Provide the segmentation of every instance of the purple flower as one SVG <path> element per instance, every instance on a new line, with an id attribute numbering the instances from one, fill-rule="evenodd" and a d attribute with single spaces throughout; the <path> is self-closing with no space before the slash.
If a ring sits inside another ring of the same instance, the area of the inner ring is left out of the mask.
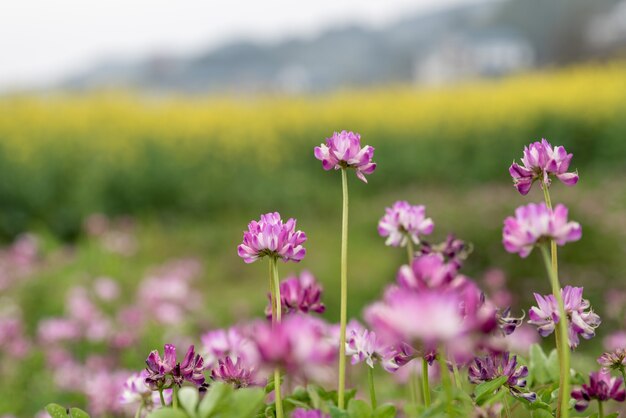
<path id="1" fill-rule="evenodd" d="M 554 176 L 566 185 L 571 186 L 576 184 L 578 180 L 578 174 L 575 172 L 567 172 L 572 158 L 573 154 L 568 154 L 563 146 L 553 147 L 547 140 L 543 139 L 541 142 L 535 142 L 524 148 L 521 166 L 514 162 L 510 167 L 509 171 L 513 179 L 514 185 L 521 195 L 525 195 L 528 193 L 535 180 L 539 180 L 548 187 L 551 182 L 550 176 Z"/>
<path id="2" fill-rule="evenodd" d="M 598 363 L 602 366 L 604 370 L 623 370 L 626 365 L 626 349 L 620 348 L 612 352 L 605 352 L 597 359 Z"/>
<path id="3" fill-rule="evenodd" d="M 517 208 L 515 212 L 515 217 L 507 217 L 504 222 L 503 235 L 503 243 L 506 250 L 511 253 L 517 253 L 524 258 L 528 256 L 535 245 L 552 239 L 561 246 L 568 242 L 576 241 L 581 238 L 582 232 L 580 225 L 576 222 L 568 222 L 568 209 L 563 205 L 559 204 L 551 212 L 544 203 L 536 204 L 531 203 Z"/>
<path id="4" fill-rule="evenodd" d="M 290 375 L 299 378 L 321 382 L 328 381 L 333 372 L 338 352 L 338 339 L 331 328 L 323 320 L 307 315 L 296 314 L 287 316 L 281 323 L 272 325 L 265 321 L 259 321 L 254 324 L 249 331 L 249 337 L 255 345 L 260 356 L 261 364 L 269 369 L 279 367 Z"/>
<path id="5" fill-rule="evenodd" d="M 306 251 L 302 245 L 307 238 L 305 233 L 296 229 L 296 219 L 290 218 L 285 224 L 278 212 L 261 215 L 260 221 L 251 221 L 248 226 L 248 231 L 244 232 L 242 244 L 238 246 L 238 255 L 247 263 L 251 263 L 265 256 L 280 258 L 285 262 L 290 261 L 299 262 L 304 258 Z"/>
<path id="6" fill-rule="evenodd" d="M 291 276 L 280 282 L 281 305 L 284 312 L 289 314 L 298 312 L 305 313 L 311 312 L 322 313 L 325 311 L 325 306 L 321 301 L 322 287 L 317 282 L 312 274 L 307 271 L 303 271 L 299 277 L 295 276 Z M 270 319 L 272 307 L 270 299 L 270 303 L 266 308 L 266 314 Z"/>
<path id="7" fill-rule="evenodd" d="M 575 405 L 575 409 L 580 412 L 585 410 L 588 406 L 590 401 L 594 399 L 603 402 L 612 399 L 619 402 L 623 402 L 626 398 L 626 392 L 622 386 L 623 381 L 622 378 L 614 377 L 612 378 L 609 372 L 600 371 L 590 373 L 590 383 L 581 385 L 583 386 L 572 390 L 571 395 L 576 401 Z"/>
<path id="8" fill-rule="evenodd" d="M 440 289 L 452 287 L 461 287 L 467 279 L 463 276 L 457 276 L 458 265 L 450 263 L 445 263 L 442 255 L 434 253 L 415 257 L 410 265 L 403 265 L 399 270 L 397 276 L 397 282 L 403 288 L 419 291 L 430 289 Z"/>
<path id="9" fill-rule="evenodd" d="M 495 379 L 502 376 L 506 376 L 507 380 L 504 385 L 508 388 L 512 396 L 520 397 L 532 402 L 536 399 L 536 394 L 532 392 L 526 392 L 521 389 L 526 387 L 526 378 L 528 375 L 528 370 L 526 366 L 517 366 L 517 356 L 510 356 L 508 352 L 504 353 L 492 353 L 483 358 L 476 357 L 473 364 L 469 367 L 468 372 L 469 381 L 474 384 L 478 384 Z"/>
<path id="10" fill-rule="evenodd" d="M 595 330 L 601 323 L 600 317 L 591 310 L 589 301 L 582 298 L 583 288 L 567 286 L 562 291 L 565 311 L 568 321 L 568 334 L 570 348 L 576 348 L 579 343 L 579 335 L 588 340 L 595 335 Z M 535 293 L 534 295 L 538 305 L 537 307 L 532 307 L 529 312 L 529 323 L 537 325 L 539 334 L 544 337 L 552 333 L 560 319 L 557 301 L 553 295 L 542 296 Z"/>
<path id="11" fill-rule="evenodd" d="M 351 363 L 354 365 L 364 361 L 369 367 L 373 368 L 375 363 L 381 361 L 383 357 L 383 353 L 387 347 L 383 343 L 376 335 L 373 331 L 368 330 L 356 321 L 353 321 L 348 325 L 346 347 L 346 355 L 352 358 Z"/>
<path id="12" fill-rule="evenodd" d="M 422 242 L 422 246 L 417 250 L 419 255 L 433 254 L 434 253 L 441 254 L 447 262 L 455 265 L 459 268 L 461 267 L 462 263 L 469 255 L 472 251 L 472 245 L 467 243 L 460 239 L 456 238 L 454 234 L 449 234 L 444 242 L 434 245 L 426 242 Z"/>
<path id="13" fill-rule="evenodd" d="M 427 235 L 431 234 L 434 228 L 434 224 L 431 218 L 426 218 L 425 213 L 425 208 L 423 205 L 415 206 L 410 205 L 407 201 L 396 201 L 391 208 L 385 208 L 386 213 L 380 220 L 378 226 L 378 233 L 383 237 L 388 237 L 385 245 L 397 247 L 405 247 L 409 240 L 415 244 L 420 244 L 420 235 Z"/>
<path id="14" fill-rule="evenodd" d="M 176 362 L 176 349 L 174 345 L 166 344 L 164 347 L 164 355 L 162 360 L 157 350 L 153 350 L 148 357 L 146 361 L 148 375 L 145 380 L 146 384 L 153 390 L 155 390 L 172 387 L 175 384 L 179 386 L 186 380 L 199 386 L 204 384 L 205 378 L 203 373 L 204 367 L 204 361 L 200 355 L 195 353 L 193 344 L 190 346 L 181 364 Z"/>
<path id="15" fill-rule="evenodd" d="M 500 329 L 505 336 L 511 335 L 516 329 L 522 325 L 525 314 L 523 313 L 521 317 L 516 317 L 512 316 L 510 310 L 510 306 L 502 311 L 497 313 L 496 315 Z"/>
<path id="16" fill-rule="evenodd" d="M 464 331 L 463 318 L 461 310 L 461 299 L 457 294 L 428 290 L 421 292 L 408 292 L 398 288 L 393 288 L 386 293 L 384 301 L 374 303 L 367 308 L 365 314 L 366 320 L 385 341 L 410 342 L 420 341 L 427 345 L 435 347 L 440 343 L 446 343 L 457 337 Z"/>
<path id="17" fill-rule="evenodd" d="M 326 139 L 326 144 L 322 144 L 314 149 L 315 158 L 322 161 L 323 168 L 328 171 L 334 168 L 336 170 L 343 168 L 354 168 L 359 179 L 367 183 L 365 176 L 370 174 L 376 169 L 376 163 L 372 162 L 374 148 L 368 145 L 361 148 L 360 141 L 360 134 L 346 131 L 345 130 L 340 133 L 335 132 L 331 137 Z"/>
<path id="18" fill-rule="evenodd" d="M 238 357 L 233 360 L 230 356 L 223 359 L 218 360 L 218 364 L 211 370 L 211 378 L 216 381 L 221 381 L 232 385 L 236 388 L 241 388 L 255 385 L 253 370 L 243 365 L 242 359 Z"/>
<path id="19" fill-rule="evenodd" d="M 218 329 L 207 332 L 201 336 L 203 358 L 205 359 L 205 364 L 209 367 L 214 366 L 219 359 L 226 357 L 239 358 L 249 364 L 256 364 L 258 355 L 250 339 L 245 336 L 243 331 L 238 327 L 235 326 L 227 329 Z"/>
<path id="20" fill-rule="evenodd" d="M 142 370 L 141 372 L 132 374 L 125 382 L 119 399 L 121 404 L 132 406 L 136 409 L 142 406 L 149 410 L 160 405 L 160 398 L 158 392 L 154 391 L 145 383 L 149 373 L 147 370 Z M 165 403 L 170 405 L 173 391 L 172 389 L 165 389 L 163 392 Z"/>
<path id="21" fill-rule="evenodd" d="M 296 408 L 292 413 L 291 418 L 329 418 L 329 415 L 323 413 L 322 411 L 318 410 L 307 410 L 303 408 Z"/>

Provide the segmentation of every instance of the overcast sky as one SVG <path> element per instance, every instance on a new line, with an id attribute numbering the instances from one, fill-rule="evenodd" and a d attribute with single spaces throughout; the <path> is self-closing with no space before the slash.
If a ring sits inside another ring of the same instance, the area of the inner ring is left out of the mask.
<path id="1" fill-rule="evenodd" d="M 160 51 L 185 54 L 216 46 L 228 40 L 245 38 L 270 41 L 290 36 L 312 36 L 327 28 L 347 24 L 384 25 L 407 13 L 432 10 L 475 0 L 222 0 L 0 0 L 0 89 L 46 84 L 107 58 L 139 58 Z"/>

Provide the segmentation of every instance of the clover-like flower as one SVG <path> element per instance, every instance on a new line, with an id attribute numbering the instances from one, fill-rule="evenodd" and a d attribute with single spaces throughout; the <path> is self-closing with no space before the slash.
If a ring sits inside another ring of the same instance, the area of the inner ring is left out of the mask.
<path id="1" fill-rule="evenodd" d="M 369 367 L 373 368 L 375 364 L 383 359 L 383 354 L 387 347 L 377 336 L 375 332 L 368 330 L 356 321 L 352 321 L 348 326 L 347 332 L 346 351 L 346 355 L 351 357 L 351 363 L 354 365 L 361 362 L 365 362 Z"/>
<path id="2" fill-rule="evenodd" d="M 448 263 L 453 264 L 460 268 L 463 262 L 473 250 L 471 243 L 467 243 L 457 237 L 453 234 L 449 234 L 444 242 L 438 244 L 434 244 L 426 242 L 422 242 L 422 244 L 417 251 L 418 256 L 430 254 L 439 254 L 444 257 L 444 260 Z"/>
<path id="3" fill-rule="evenodd" d="M 583 288 L 579 287 L 566 286 L 562 291 L 562 295 L 564 303 L 564 307 L 568 322 L 568 335 L 570 348 L 576 348 L 579 343 L 579 335 L 586 339 L 590 339 L 595 336 L 595 330 L 601 323 L 600 317 L 590 309 L 590 304 L 588 300 L 582 298 Z M 535 293 L 535 299 L 538 305 L 537 307 L 533 306 L 529 312 L 529 323 L 536 325 L 539 333 L 543 337 L 550 335 L 554 330 L 556 325 L 560 319 L 556 298 L 552 295 L 542 296 Z"/>
<path id="4" fill-rule="evenodd" d="M 584 411 L 589 406 L 589 402 L 594 399 L 600 402 L 604 402 L 612 399 L 618 402 L 623 402 L 626 398 L 626 392 L 622 384 L 623 382 L 622 377 L 611 377 L 610 373 L 605 371 L 590 372 L 590 380 L 589 384 L 583 384 L 582 387 L 572 390 L 571 395 L 575 402 L 575 409 L 580 412 Z"/>
<path id="5" fill-rule="evenodd" d="M 526 387 L 526 378 L 528 375 L 528 370 L 526 366 L 517 366 L 517 356 L 512 356 L 507 352 L 504 353 L 492 353 L 485 357 L 476 357 L 473 364 L 469 367 L 468 372 L 469 381 L 474 384 L 478 384 L 495 379 L 502 376 L 506 376 L 507 380 L 504 384 L 513 396 L 525 399 L 532 402 L 537 398 L 535 392 L 527 392 L 522 389 Z"/>
<path id="6" fill-rule="evenodd" d="M 290 261 L 299 262 L 304 258 L 306 251 L 302 245 L 307 238 L 305 233 L 296 229 L 296 220 L 291 218 L 284 222 L 278 212 L 263 214 L 259 221 L 251 221 L 248 226 L 248 231 L 244 231 L 243 242 L 238 247 L 238 255 L 247 263 L 251 263 L 265 256 L 280 258 L 285 262 Z"/>
<path id="7" fill-rule="evenodd" d="M 547 187 L 551 184 L 551 176 L 558 178 L 561 182 L 568 186 L 575 185 L 578 181 L 578 176 L 577 172 L 567 172 L 572 158 L 573 154 L 568 154 L 563 146 L 559 146 L 553 147 L 546 139 L 542 139 L 541 142 L 535 142 L 524 148 L 523 157 L 521 158 L 522 166 L 514 162 L 509 168 L 509 172 L 512 176 L 515 188 L 523 195 L 527 194 L 535 181 L 538 180 Z"/>
<path id="8" fill-rule="evenodd" d="M 516 317 L 512 316 L 510 306 L 505 309 L 497 312 L 496 316 L 498 323 L 500 329 L 503 335 L 507 336 L 512 334 L 516 329 L 522 325 L 525 315 L 523 312 L 521 317 Z"/>
<path id="9" fill-rule="evenodd" d="M 254 385 L 256 384 L 254 378 L 254 370 L 246 366 L 243 362 L 241 358 L 237 357 L 233 359 L 230 357 L 226 357 L 222 359 L 219 359 L 217 365 L 211 369 L 211 378 L 216 381 L 221 381 L 230 384 L 236 388 L 242 388 Z"/>
<path id="10" fill-rule="evenodd" d="M 431 234 L 434 228 L 434 224 L 431 218 L 426 218 L 424 205 L 412 205 L 405 201 L 396 201 L 391 208 L 385 208 L 385 214 L 380 220 L 378 226 L 378 233 L 383 237 L 387 237 L 385 244 L 389 246 L 399 247 L 397 246 L 405 247 L 409 240 L 415 244 L 420 244 L 420 235 L 427 235 Z"/>
<path id="11" fill-rule="evenodd" d="M 326 144 L 322 144 L 314 149 L 315 158 L 321 161 L 323 166 L 324 170 L 354 168 L 359 179 L 367 183 L 366 175 L 372 174 L 376 167 L 376 163 L 372 162 L 374 152 L 374 148 L 368 145 L 361 147 L 360 140 L 360 134 L 343 130 L 339 133 L 335 132 L 331 137 L 326 139 Z"/>
<path id="12" fill-rule="evenodd" d="M 598 363 L 602 366 L 604 370 L 624 370 L 626 363 L 626 349 L 622 348 L 619 348 L 612 352 L 605 352 L 597 359 Z"/>
<path id="13" fill-rule="evenodd" d="M 120 403 L 124 405 L 134 406 L 135 408 L 144 407 L 149 410 L 161 404 L 160 401 L 159 393 L 151 389 L 146 383 L 146 379 L 149 375 L 148 371 L 145 369 L 138 373 L 133 373 L 125 382 L 119 398 Z M 165 389 L 163 392 L 164 400 L 166 404 L 170 404 L 173 390 L 171 389 Z"/>
<path id="14" fill-rule="evenodd" d="M 181 386 L 184 380 L 199 386 L 204 385 L 205 379 L 203 372 L 204 368 L 204 360 L 200 355 L 195 353 L 193 344 L 190 346 L 181 364 L 176 362 L 176 349 L 174 345 L 170 344 L 166 344 L 164 348 L 164 355 L 162 360 L 157 350 L 151 352 L 146 360 L 148 376 L 145 379 L 145 383 L 153 390 L 158 390 L 173 387 L 173 385 Z"/>
<path id="15" fill-rule="evenodd" d="M 321 300 L 322 288 L 313 275 L 309 271 L 304 271 L 298 276 L 291 276 L 281 281 L 280 286 L 281 304 L 283 312 L 288 314 L 300 312 L 305 313 L 313 312 L 322 313 L 325 311 L 325 306 Z M 271 318 L 272 307 L 271 306 L 271 294 L 270 297 L 270 303 L 266 308 L 266 317 Z"/>
<path id="16" fill-rule="evenodd" d="M 511 253 L 517 253 L 523 258 L 527 257 L 535 246 L 553 239 L 557 244 L 562 246 L 569 242 L 580 240 L 582 233 L 581 226 L 576 222 L 568 222 L 568 209 L 563 205 L 559 204 L 551 211 L 544 203 L 536 204 L 531 203 L 517 208 L 515 212 L 515 217 L 507 217 L 504 222 L 503 235 L 503 243 L 506 250 Z"/>

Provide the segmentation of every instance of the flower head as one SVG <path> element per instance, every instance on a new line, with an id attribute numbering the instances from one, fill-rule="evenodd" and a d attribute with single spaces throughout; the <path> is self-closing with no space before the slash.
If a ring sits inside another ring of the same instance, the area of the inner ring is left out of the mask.
<path id="1" fill-rule="evenodd" d="M 325 310 L 325 306 L 321 300 L 322 288 L 313 275 L 307 271 L 303 271 L 299 277 L 295 276 L 291 276 L 282 281 L 280 285 L 281 304 L 283 312 L 288 314 L 297 312 L 306 313 L 310 312 L 323 313 Z M 270 304 L 266 308 L 266 315 L 271 318 L 271 299 Z"/>
<path id="2" fill-rule="evenodd" d="M 506 250 L 511 253 L 517 253 L 523 258 L 527 257 L 536 245 L 549 240 L 554 240 L 559 245 L 564 245 L 568 242 L 580 240 L 582 233 L 581 226 L 576 222 L 568 222 L 568 210 L 564 205 L 558 204 L 552 212 L 544 203 L 536 204 L 531 203 L 517 208 L 515 212 L 515 217 L 507 217 L 504 222 L 503 235 L 503 243 Z"/>
<path id="3" fill-rule="evenodd" d="M 421 246 L 418 250 L 418 255 L 434 254 L 439 254 L 444 257 L 447 263 L 453 264 L 460 268 L 463 262 L 473 250 L 471 243 L 467 243 L 460 239 L 456 238 L 454 234 L 449 234 L 444 242 L 438 244 L 434 244 L 423 242 Z"/>
<path id="4" fill-rule="evenodd" d="M 331 137 L 326 139 L 326 144 L 322 144 L 314 149 L 315 158 L 322 161 L 324 170 L 347 168 L 354 168 L 359 179 L 367 183 L 365 176 L 370 174 L 376 169 L 376 163 L 372 162 L 374 148 L 368 145 L 361 147 L 360 140 L 360 134 L 343 130 L 339 133 L 335 132 Z"/>
<path id="5" fill-rule="evenodd" d="M 290 261 L 299 262 L 304 258 L 306 251 L 302 245 L 307 238 L 305 233 L 296 229 L 296 219 L 290 218 L 287 222 L 283 222 L 279 213 L 275 212 L 262 215 L 259 221 L 251 221 L 248 226 L 248 231 L 244 232 L 242 244 L 238 246 L 238 255 L 247 263 L 251 263 L 265 256 L 280 258 L 285 262 Z"/>
<path id="6" fill-rule="evenodd" d="M 526 387 L 526 378 L 528 375 L 528 370 L 526 366 L 517 366 L 517 356 L 510 356 L 508 352 L 503 353 L 492 353 L 485 357 L 476 357 L 473 364 L 468 368 L 469 379 L 471 383 L 477 384 L 495 379 L 502 376 L 508 377 L 505 384 L 512 396 L 524 398 L 532 402 L 536 399 L 536 394 L 532 392 L 526 392 L 521 389 Z"/>
<path id="7" fill-rule="evenodd" d="M 149 375 L 148 370 L 142 370 L 141 372 L 132 374 L 125 382 L 119 400 L 122 405 L 132 405 L 136 408 L 143 406 L 149 410 L 161 404 L 158 392 L 152 390 L 146 383 L 146 379 Z M 166 404 L 171 404 L 172 389 L 165 389 L 163 393 Z"/>
<path id="8" fill-rule="evenodd" d="M 455 263 L 446 263 L 440 254 L 434 253 L 415 257 L 412 261 L 410 265 L 403 265 L 399 270 L 397 276 L 397 283 L 403 288 L 419 291 L 430 289 L 459 288 L 463 286 L 468 280 L 463 276 L 457 275 L 458 267 Z"/>
<path id="9" fill-rule="evenodd" d="M 387 347 L 382 342 L 373 331 L 368 330 L 356 321 L 354 321 L 349 324 L 347 332 L 346 351 L 346 355 L 352 358 L 351 362 L 353 365 L 365 361 L 368 366 L 374 368 L 374 363 L 382 360 L 384 351 Z"/>
<path id="10" fill-rule="evenodd" d="M 290 375 L 313 381 L 324 382 L 331 376 L 338 353 L 337 339 L 329 325 L 320 319 L 307 315 L 296 314 L 285 317 L 281 323 L 272 325 L 265 321 L 256 322 L 249 331 L 249 337 L 256 347 L 259 353 L 261 365 L 269 369 L 278 367 L 284 370 Z"/>
<path id="11" fill-rule="evenodd" d="M 231 384 L 236 388 L 241 388 L 250 386 L 255 384 L 253 370 L 245 366 L 240 358 L 238 357 L 233 360 L 231 357 L 226 357 L 219 360 L 216 366 L 211 371 L 211 378 L 216 381 L 220 381 Z"/>
<path id="12" fill-rule="evenodd" d="M 597 359 L 598 363 L 602 366 L 604 370 L 623 370 L 626 365 L 626 349 L 620 348 L 612 352 L 606 352 Z"/>
<path id="13" fill-rule="evenodd" d="M 582 298 L 583 288 L 567 286 L 562 291 L 562 295 L 564 303 L 564 307 L 568 322 L 568 333 L 570 349 L 578 346 L 579 342 L 579 335 L 588 340 L 595 335 L 595 329 L 599 326 L 601 321 L 599 316 L 590 309 L 590 304 L 588 300 Z M 539 334 L 544 337 L 552 333 L 560 319 L 556 298 L 552 295 L 542 296 L 535 293 L 535 299 L 538 305 L 537 307 L 533 306 L 529 312 L 530 324 L 537 325 Z"/>
<path id="14" fill-rule="evenodd" d="M 571 395 L 576 401 L 575 405 L 575 409 L 580 412 L 585 410 L 588 406 L 590 401 L 594 399 L 602 402 L 612 399 L 619 402 L 623 402 L 626 398 L 626 392 L 622 386 L 623 380 L 617 377 L 611 377 L 610 373 L 605 371 L 590 372 L 590 380 L 589 384 L 583 384 L 582 387 L 572 390 Z"/>
<path id="15" fill-rule="evenodd" d="M 199 386 L 203 385 L 205 380 L 203 372 L 204 368 L 204 361 L 201 356 L 195 353 L 193 344 L 190 346 L 181 364 L 176 362 L 176 349 L 174 345 L 170 344 L 166 344 L 164 348 L 164 355 L 162 360 L 157 350 L 152 351 L 146 360 L 148 376 L 145 379 L 145 383 L 153 390 L 169 388 L 175 384 L 181 386 L 183 381 L 188 381 Z"/>
<path id="16" fill-rule="evenodd" d="M 378 226 L 378 231 L 380 235 L 387 238 L 386 245 L 396 247 L 400 246 L 402 247 L 406 246 L 409 240 L 415 244 L 420 244 L 420 235 L 427 235 L 431 234 L 434 228 L 434 224 L 431 218 L 426 218 L 425 213 L 425 208 L 423 205 L 415 206 L 411 205 L 406 201 L 396 201 L 391 208 L 385 208 L 386 213 L 380 220 Z"/>
<path id="17" fill-rule="evenodd" d="M 512 316 L 510 307 L 508 307 L 501 311 L 497 312 L 496 316 L 498 321 L 498 324 L 503 335 L 507 336 L 512 334 L 516 329 L 522 325 L 525 315 L 523 312 L 521 317 L 516 317 Z"/>
<path id="18" fill-rule="evenodd" d="M 541 142 L 535 142 L 524 148 L 523 156 L 521 160 L 522 166 L 514 162 L 510 167 L 509 172 L 513 179 L 514 185 L 521 195 L 526 195 L 536 179 L 540 181 L 547 186 L 546 187 L 550 185 L 552 175 L 568 186 L 576 185 L 579 175 L 575 172 L 567 172 L 572 158 L 573 154 L 568 154 L 563 146 L 554 147 L 546 140 L 542 138 Z"/>
<path id="19" fill-rule="evenodd" d="M 319 410 L 307 410 L 303 408 L 296 408 L 292 413 L 291 418 L 329 418 L 329 416 L 321 411 Z"/>

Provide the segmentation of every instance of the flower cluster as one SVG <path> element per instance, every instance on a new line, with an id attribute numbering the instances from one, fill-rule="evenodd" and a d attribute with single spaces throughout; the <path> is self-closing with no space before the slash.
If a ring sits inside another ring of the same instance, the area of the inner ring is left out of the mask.
<path id="1" fill-rule="evenodd" d="M 368 145 L 361 147 L 360 140 L 360 134 L 343 130 L 339 133 L 335 132 L 331 137 L 326 139 L 326 144 L 322 144 L 314 149 L 315 158 L 322 161 L 323 170 L 354 168 L 359 179 L 367 183 L 366 175 L 373 173 L 376 167 L 376 163 L 372 162 L 374 152 L 374 148 Z"/>
<path id="2" fill-rule="evenodd" d="M 146 360 L 148 375 L 145 380 L 146 384 L 153 390 L 160 390 L 173 387 L 174 385 L 181 386 L 184 380 L 198 386 L 202 386 L 206 380 L 203 373 L 204 367 L 204 361 L 202 357 L 196 353 L 193 344 L 189 347 L 182 362 L 178 363 L 176 357 L 176 347 L 167 343 L 164 347 L 164 355 L 162 360 L 157 350 L 151 352 Z"/>
<path id="3" fill-rule="evenodd" d="M 582 230 L 578 222 L 568 222 L 568 209 L 563 205 L 559 204 L 551 211 L 545 203 L 535 204 L 531 203 L 517 208 L 515 212 L 515 217 L 507 217 L 504 222 L 503 237 L 503 243 L 506 250 L 511 253 L 517 253 L 522 257 L 527 257 L 536 245 L 553 240 L 559 245 L 564 245 L 568 242 L 576 241 L 581 238 Z"/>
<path id="4" fill-rule="evenodd" d="M 479 357 L 475 358 L 474 363 L 468 369 L 470 383 L 478 384 L 495 379 L 502 376 L 507 376 L 505 384 L 512 396 L 524 398 L 529 401 L 535 401 L 537 395 L 533 392 L 527 392 L 523 390 L 526 386 L 527 382 L 528 370 L 526 366 L 517 366 L 517 356 L 512 356 L 508 353 L 493 353 L 483 358 Z"/>
<path id="5" fill-rule="evenodd" d="M 280 284 L 281 306 L 284 313 L 295 313 L 299 312 L 304 313 L 314 312 L 322 314 L 325 310 L 325 306 L 321 300 L 322 288 L 313 275 L 307 271 L 302 271 L 299 276 L 291 276 L 283 280 Z M 266 308 L 266 316 L 271 317 L 272 308 L 271 305 L 271 294 L 270 296 L 270 304 Z"/>
<path id="6" fill-rule="evenodd" d="M 623 371 L 626 365 L 626 349 L 619 348 L 612 352 L 605 352 L 597 359 L 598 363 L 602 366 L 604 370 L 618 370 Z"/>
<path id="7" fill-rule="evenodd" d="M 583 288 L 567 286 L 561 291 L 568 322 L 569 338 L 569 344 L 571 348 L 576 348 L 579 343 L 579 335 L 588 340 L 595 335 L 595 330 L 601 323 L 600 317 L 591 310 L 589 301 L 582 298 Z M 538 306 L 530 308 L 529 315 L 530 319 L 529 323 L 536 325 L 540 335 L 544 337 L 552 333 L 560 319 L 556 298 L 552 295 L 542 296 L 535 293 L 534 295 Z"/>
<path id="8" fill-rule="evenodd" d="M 542 139 L 541 142 L 535 142 L 524 148 L 523 156 L 521 159 L 522 165 L 515 163 L 510 166 L 509 171 L 514 181 L 514 185 L 521 195 L 527 195 L 534 181 L 539 180 L 546 188 L 551 184 L 551 175 L 557 178 L 567 186 L 575 185 L 578 181 L 578 174 L 575 172 L 567 172 L 572 158 L 574 154 L 568 154 L 563 146 L 553 147 L 546 139 Z"/>
<path id="9" fill-rule="evenodd" d="M 415 244 L 421 244 L 420 235 L 430 235 L 434 228 L 434 224 L 431 218 L 426 218 L 425 213 L 425 207 L 422 205 L 413 206 L 406 201 L 396 201 L 391 208 L 385 208 L 386 213 L 380 220 L 378 226 L 378 233 L 383 237 L 387 237 L 386 245 L 397 247 L 400 246 L 405 247 L 409 241 Z"/>
<path id="10" fill-rule="evenodd" d="M 611 377 L 610 373 L 602 371 L 591 372 L 589 384 L 584 384 L 579 388 L 573 390 L 571 395 L 575 400 L 575 409 L 580 412 L 586 410 L 591 400 L 597 400 L 601 402 L 607 401 L 612 399 L 618 402 L 623 402 L 626 398 L 626 391 L 623 386 L 623 382 L 622 378 L 615 377 Z"/>
<path id="11" fill-rule="evenodd" d="M 265 256 L 280 258 L 285 262 L 290 261 L 299 262 L 304 258 L 306 251 L 303 245 L 307 238 L 305 233 L 296 229 L 296 220 L 291 218 L 284 222 L 278 212 L 263 214 L 259 221 L 251 221 L 248 226 L 248 231 L 244 232 L 242 244 L 238 246 L 238 255 L 247 263 L 251 263 Z"/>

